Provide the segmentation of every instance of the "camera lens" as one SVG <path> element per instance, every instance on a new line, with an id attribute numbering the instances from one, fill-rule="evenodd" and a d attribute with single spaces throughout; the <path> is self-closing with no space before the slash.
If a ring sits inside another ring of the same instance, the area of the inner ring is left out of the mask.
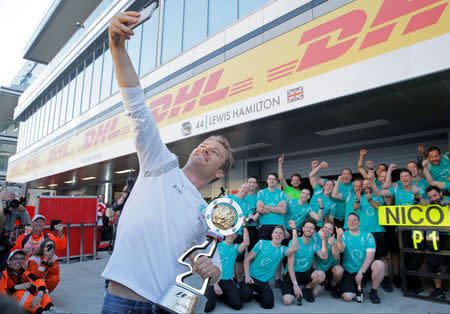
<path id="1" fill-rule="evenodd" d="M 17 199 L 11 199 L 13 200 L 6 201 L 6 206 L 11 208 L 15 208 L 14 209 L 19 207 L 20 203 Z"/>

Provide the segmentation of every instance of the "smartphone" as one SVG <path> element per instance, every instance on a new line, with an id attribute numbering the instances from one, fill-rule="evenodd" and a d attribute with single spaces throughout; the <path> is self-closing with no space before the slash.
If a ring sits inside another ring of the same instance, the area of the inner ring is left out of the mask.
<path id="1" fill-rule="evenodd" d="M 61 220 L 51 220 L 50 229 L 50 230 L 54 231 L 52 230 L 55 230 L 54 226 L 61 223 Z"/>
<path id="2" fill-rule="evenodd" d="M 157 6 L 157 2 L 153 2 L 153 3 L 141 11 L 138 13 L 140 13 L 140 17 L 138 19 L 137 23 L 128 25 L 131 29 L 133 29 L 137 27 L 149 19 L 150 19 L 153 13 Z"/>

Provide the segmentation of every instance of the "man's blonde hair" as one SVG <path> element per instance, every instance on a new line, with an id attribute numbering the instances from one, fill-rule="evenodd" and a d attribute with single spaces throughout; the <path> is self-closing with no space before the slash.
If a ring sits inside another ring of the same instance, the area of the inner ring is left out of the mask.
<path id="1" fill-rule="evenodd" d="M 224 161 L 220 167 L 220 169 L 226 172 L 231 168 L 234 159 L 233 159 L 231 147 L 227 139 L 224 137 L 220 135 L 214 135 L 205 139 L 204 142 L 207 141 L 213 140 L 218 142 L 225 148 L 226 152 L 226 156 Z"/>

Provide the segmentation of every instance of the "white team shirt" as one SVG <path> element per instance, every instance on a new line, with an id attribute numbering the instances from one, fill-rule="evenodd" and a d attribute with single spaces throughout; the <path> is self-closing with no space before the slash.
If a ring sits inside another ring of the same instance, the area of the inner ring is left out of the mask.
<path id="1" fill-rule="evenodd" d="M 199 244 L 206 240 L 205 234 L 209 229 L 206 223 L 203 213 L 207 205 L 197 188 L 192 184 L 179 167 L 177 157 L 167 149 L 160 137 L 159 131 L 150 110 L 145 104 L 142 90 L 139 86 L 132 88 L 120 88 L 122 98 L 132 125 L 140 168 L 140 172 L 132 191 L 125 205 L 118 227 L 114 251 L 102 275 L 106 279 L 112 280 L 124 285 L 143 297 L 153 302 L 159 302 L 163 294 L 175 280 L 178 274 L 188 271 L 187 267 L 183 266 L 177 262 L 178 257 L 195 244 Z M 212 260 L 215 265 L 221 268 L 219 255 L 217 251 Z"/>

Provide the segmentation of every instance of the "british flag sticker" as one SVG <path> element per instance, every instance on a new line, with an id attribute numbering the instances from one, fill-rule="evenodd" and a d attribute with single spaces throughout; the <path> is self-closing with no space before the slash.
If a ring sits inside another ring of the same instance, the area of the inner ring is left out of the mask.
<path id="1" fill-rule="evenodd" d="M 288 90 L 287 93 L 287 99 L 288 103 L 291 103 L 296 101 L 301 100 L 305 97 L 304 96 L 303 86 L 301 86 L 296 88 Z"/>

